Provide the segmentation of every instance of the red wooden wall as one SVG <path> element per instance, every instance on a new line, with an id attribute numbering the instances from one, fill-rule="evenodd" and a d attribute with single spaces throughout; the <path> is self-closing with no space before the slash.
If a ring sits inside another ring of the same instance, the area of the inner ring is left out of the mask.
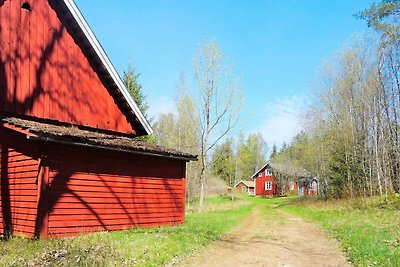
<path id="1" fill-rule="evenodd" d="M 27 144 L 23 142 L 19 145 L 15 145 L 10 142 L 18 140 L 17 136 L 6 133 L 0 130 L 0 220 L 0 233 L 4 234 L 4 228 L 6 227 L 11 230 L 13 234 L 29 237 L 34 237 L 35 231 L 35 223 L 37 211 L 37 193 L 38 189 L 37 184 L 38 166 L 38 160 L 25 154 Z M 5 140 L 9 140 L 7 143 Z"/>
<path id="2" fill-rule="evenodd" d="M 243 183 L 239 183 L 236 187 L 236 189 L 242 191 L 243 189 Z"/>
<path id="3" fill-rule="evenodd" d="M 122 132 L 135 133 L 125 116 L 96 72 L 84 53 L 74 30 L 63 24 L 53 8 L 57 7 L 56 0 L 30 0 L 31 12 L 20 8 L 26 0 L 0 0 L 0 111 L 32 116 L 103 129 Z"/>
<path id="4" fill-rule="evenodd" d="M 257 176 L 255 179 L 255 195 L 258 196 L 275 196 L 277 193 L 277 185 L 275 179 L 273 175 L 270 175 L 266 176 L 265 174 L 265 170 L 263 170 L 262 173 L 261 177 L 258 177 L 258 173 Z M 272 182 L 272 190 L 265 190 L 265 182 L 266 182 L 268 181 Z"/>
<path id="5" fill-rule="evenodd" d="M 36 231 L 42 237 L 64 237 L 102 230 L 118 230 L 141 226 L 156 226 L 183 223 L 185 215 L 185 161 L 115 152 L 27 141 L 23 134 L 19 134 L 0 126 L 1 162 L 0 188 L 1 192 L 0 207 L 0 233 L 4 232 L 4 221 L 11 222 L 14 235 L 33 237 Z M 34 155 L 40 155 L 40 160 Z"/>
<path id="6" fill-rule="evenodd" d="M 185 184 L 184 175 L 184 162 L 181 161 L 113 153 L 102 153 L 98 151 L 73 151 L 69 149 L 60 147 L 60 151 L 56 150 L 50 155 L 49 168 L 50 166 L 48 197 L 49 208 L 48 233 L 49 237 L 57 237 L 75 235 L 84 232 L 91 232 L 101 230 L 118 230 L 130 228 L 134 226 L 144 226 L 167 225 L 179 223 L 183 223 L 184 219 Z M 76 162 L 73 158 L 78 153 L 82 160 Z"/>

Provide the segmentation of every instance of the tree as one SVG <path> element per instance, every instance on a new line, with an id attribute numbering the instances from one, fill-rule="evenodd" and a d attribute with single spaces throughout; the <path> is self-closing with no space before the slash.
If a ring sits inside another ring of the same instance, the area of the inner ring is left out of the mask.
<path id="1" fill-rule="evenodd" d="M 176 102 L 177 110 L 177 114 L 170 113 L 168 114 L 161 114 L 154 128 L 154 135 L 156 138 L 159 145 L 170 147 L 197 155 L 199 154 L 199 132 L 198 124 L 196 120 L 196 112 L 194 102 L 187 94 L 187 88 L 184 76 L 185 75 L 181 74 L 177 90 L 178 94 Z M 186 195 L 188 201 L 192 201 L 198 196 L 199 178 L 200 169 L 199 162 L 189 162 L 186 166 Z"/>
<path id="2" fill-rule="evenodd" d="M 139 78 L 140 74 L 136 73 L 133 65 L 129 63 L 127 70 L 123 72 L 123 82 L 139 109 L 147 120 L 148 120 L 151 125 L 154 119 L 148 117 L 147 111 L 149 107 L 145 96 L 142 90 L 142 86 L 139 82 Z M 156 135 L 152 135 L 137 137 L 140 139 L 148 142 L 155 143 L 156 141 Z"/>
<path id="3" fill-rule="evenodd" d="M 219 145 L 217 145 L 213 153 L 211 162 L 211 169 L 213 174 L 218 177 L 225 181 L 225 182 L 231 186 L 235 183 L 236 159 L 234 151 L 234 140 L 229 138 L 226 141 Z"/>
<path id="4" fill-rule="evenodd" d="M 359 18 L 363 19 L 367 21 L 368 27 L 371 27 L 375 30 L 385 35 L 391 35 L 394 33 L 398 32 L 400 25 L 399 26 L 400 6 L 400 0 L 385 0 L 377 4 L 376 2 L 371 3 L 370 7 L 354 15 Z"/>
<path id="5" fill-rule="evenodd" d="M 205 194 L 205 186 L 209 169 L 209 160 L 208 158 L 210 150 L 223 138 L 232 131 L 238 120 L 241 108 L 241 97 L 238 91 L 238 82 L 229 73 L 229 69 L 224 60 L 223 55 L 216 42 L 210 41 L 202 44 L 194 56 L 193 61 L 198 94 L 196 106 L 198 114 L 198 120 L 200 131 L 200 159 L 201 165 L 199 210 L 201 210 L 204 202 Z"/>
<path id="6" fill-rule="evenodd" d="M 245 140 L 243 136 L 239 137 L 237 147 L 238 174 L 239 173 L 238 179 L 250 179 L 251 175 L 257 171 L 265 164 L 266 158 L 266 154 L 268 147 L 265 141 L 260 133 L 251 133 Z"/>
<path id="7" fill-rule="evenodd" d="M 277 152 L 278 153 L 276 144 L 274 143 L 272 147 L 272 150 L 270 156 L 270 160 L 272 160 L 277 156 Z"/>
<path id="8" fill-rule="evenodd" d="M 126 72 L 124 69 L 123 74 L 123 81 L 128 91 L 137 105 L 140 111 L 141 111 L 145 118 L 147 118 L 147 112 L 149 107 L 145 96 L 142 90 L 142 86 L 139 82 L 139 78 L 140 74 L 136 73 L 135 69 L 131 63 L 129 63 Z"/>

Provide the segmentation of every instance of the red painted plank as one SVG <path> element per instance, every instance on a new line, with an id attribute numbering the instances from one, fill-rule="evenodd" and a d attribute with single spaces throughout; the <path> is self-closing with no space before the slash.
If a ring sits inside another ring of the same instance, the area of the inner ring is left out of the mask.
<path id="1" fill-rule="evenodd" d="M 71 203 L 77 203 L 81 202 L 80 198 L 87 203 L 106 203 L 110 204 L 113 203 L 117 204 L 122 203 L 131 203 L 136 201 L 140 199 L 157 200 L 159 199 L 163 201 L 169 201 L 173 203 L 180 201 L 182 196 L 177 196 L 165 194 L 164 195 L 154 194 L 155 195 L 144 194 L 136 195 L 138 194 L 123 197 L 119 195 L 108 195 L 104 197 L 94 197 L 82 196 L 79 192 L 76 196 L 71 194 L 55 195 L 49 195 L 50 199 L 58 202 Z"/>
<path id="2" fill-rule="evenodd" d="M 147 208 L 140 207 L 128 209 L 114 207 L 113 209 L 104 210 L 100 209 L 91 211 L 87 209 L 82 210 L 80 209 L 56 209 L 51 211 L 49 220 L 66 220 L 72 216 L 92 216 L 93 212 L 102 218 L 105 216 L 116 216 L 114 217 L 123 216 L 127 216 L 127 214 L 133 215 L 136 214 L 151 214 L 155 213 L 166 214 L 172 214 L 180 212 L 182 210 L 179 208 L 171 207 L 167 208 L 163 208 L 155 207 L 151 208 L 145 207 Z"/>
<path id="3" fill-rule="evenodd" d="M 172 189 L 171 190 L 146 188 L 125 188 L 121 187 L 117 188 L 107 187 L 93 187 L 82 185 L 79 186 L 71 185 L 66 186 L 61 184 L 55 184 L 53 183 L 50 188 L 49 190 L 53 191 L 62 192 L 71 191 L 78 192 L 82 191 L 83 192 L 93 192 L 116 193 L 128 193 L 137 194 L 144 193 L 148 194 L 155 193 L 155 194 L 160 193 L 175 193 L 179 194 L 180 193 L 180 189 L 176 190 Z"/>
<path id="4" fill-rule="evenodd" d="M 50 184 L 56 180 L 60 182 L 70 181 L 75 183 L 86 184 L 89 182 L 95 182 L 93 178 L 97 177 L 101 178 L 101 181 L 108 182 L 115 182 L 127 184 L 142 184 L 160 186 L 158 185 L 167 186 L 181 186 L 181 179 L 170 179 L 149 177 L 125 176 L 121 176 L 109 174 L 93 173 L 73 173 L 72 175 L 68 175 L 64 173 L 51 172 Z"/>
<path id="5" fill-rule="evenodd" d="M 122 207 L 117 207 L 116 208 L 114 204 L 90 204 L 86 203 L 86 205 L 85 205 L 81 203 L 63 203 L 57 202 L 59 203 L 54 204 L 53 209 L 81 209 L 85 210 L 88 208 L 87 205 L 92 209 L 107 209 L 120 208 Z M 124 205 L 125 209 L 136 209 L 141 207 L 146 208 L 160 207 L 160 209 L 162 208 L 163 204 L 167 207 L 175 207 L 180 208 L 182 207 L 181 203 L 170 203 L 166 202 L 154 201 L 144 202 L 144 200 L 136 202 L 127 204 Z M 31 203 L 26 203 L 26 207 L 27 205 Z"/>

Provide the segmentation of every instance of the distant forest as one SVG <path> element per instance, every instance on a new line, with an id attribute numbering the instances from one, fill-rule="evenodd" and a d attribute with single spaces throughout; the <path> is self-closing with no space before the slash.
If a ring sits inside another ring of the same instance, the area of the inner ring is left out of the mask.
<path id="1" fill-rule="evenodd" d="M 320 180 L 321 193 L 327 198 L 338 198 L 364 196 L 385 195 L 392 193 L 400 193 L 400 6 L 400 0 L 385 0 L 378 3 L 374 3 L 353 17 L 365 21 L 371 29 L 370 33 L 355 36 L 335 53 L 322 67 L 312 89 L 311 104 L 303 119 L 304 130 L 279 149 L 273 144 L 269 157 L 269 161 L 303 168 L 316 175 Z M 184 74 L 179 78 L 176 101 L 177 113 L 161 114 L 157 121 L 152 121 L 155 131 L 148 141 L 186 151 L 199 155 L 199 161 L 188 164 L 187 171 L 187 194 L 189 202 L 200 198 L 200 207 L 207 191 L 207 185 L 212 177 L 218 177 L 231 186 L 238 180 L 247 179 L 266 162 L 269 147 L 260 133 L 234 136 L 241 121 L 242 93 L 238 79 L 232 75 L 232 66 L 227 64 L 224 55 L 215 41 L 208 41 L 203 43 L 195 53 L 193 61 L 196 84 L 195 88 L 188 88 Z M 138 76 L 130 66 L 124 74 L 124 82 L 145 114 L 148 107 L 138 82 Z"/>

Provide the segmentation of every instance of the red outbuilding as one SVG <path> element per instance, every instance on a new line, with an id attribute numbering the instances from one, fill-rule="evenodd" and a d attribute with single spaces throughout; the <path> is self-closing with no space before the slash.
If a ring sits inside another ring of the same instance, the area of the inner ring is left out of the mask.
<path id="1" fill-rule="evenodd" d="M 44 238 L 71 236 L 101 230 L 118 230 L 141 226 L 171 225 L 184 222 L 185 192 L 185 167 L 187 161 L 197 159 L 193 155 L 152 145 L 133 138 L 137 136 L 150 134 L 152 130 L 130 95 L 110 61 L 72 0 L 32 0 L 28 1 L 0 0 L 0 193 L 0 233 Z"/>
<path id="2" fill-rule="evenodd" d="M 255 191 L 255 182 L 253 181 L 248 181 L 242 180 L 237 183 L 236 183 L 234 187 L 236 188 L 236 189 L 249 194 L 250 195 L 254 195 Z"/>
<path id="3" fill-rule="evenodd" d="M 263 166 L 263 167 L 253 174 L 251 178 L 255 183 L 255 196 L 276 196 L 277 194 L 277 181 L 274 176 L 270 165 L 268 163 Z"/>

